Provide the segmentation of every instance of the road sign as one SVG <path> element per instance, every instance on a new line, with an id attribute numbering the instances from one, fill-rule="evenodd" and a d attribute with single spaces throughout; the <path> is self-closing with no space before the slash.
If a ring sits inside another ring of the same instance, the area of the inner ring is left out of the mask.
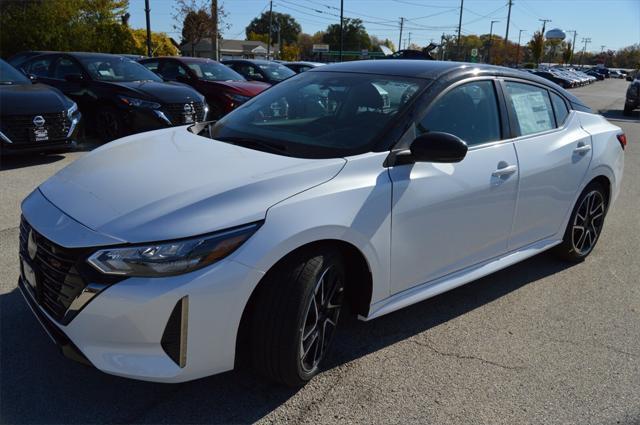
<path id="1" fill-rule="evenodd" d="M 477 57 L 478 55 L 478 50 L 477 48 L 473 48 L 472 50 L 471 48 L 471 57 Z"/>
<path id="2" fill-rule="evenodd" d="M 364 58 L 369 56 L 369 52 L 368 49 L 362 49 L 361 52 L 361 56 Z"/>
<path id="3" fill-rule="evenodd" d="M 329 52 L 329 44 L 313 44 L 312 51 L 315 52 Z"/>

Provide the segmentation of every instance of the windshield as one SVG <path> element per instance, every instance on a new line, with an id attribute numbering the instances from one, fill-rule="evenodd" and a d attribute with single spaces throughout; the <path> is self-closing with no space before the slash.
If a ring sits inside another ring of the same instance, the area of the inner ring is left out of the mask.
<path id="1" fill-rule="evenodd" d="M 212 137 L 217 140 L 270 150 L 285 155 L 307 157 L 338 157 L 368 152 L 378 136 L 382 135 L 387 125 L 396 117 L 423 86 L 427 80 L 366 74 L 327 72 L 307 72 L 274 86 L 218 121 L 212 130 Z"/>
<path id="2" fill-rule="evenodd" d="M 296 74 L 295 72 L 288 68 L 280 64 L 276 63 L 263 63 L 258 64 L 259 68 L 268 75 L 268 79 L 276 81 L 282 81 Z"/>
<path id="3" fill-rule="evenodd" d="M 4 60 L 0 60 L 0 84 L 6 85 L 21 84 L 30 84 L 30 80 L 25 76 L 6 62 Z"/>
<path id="4" fill-rule="evenodd" d="M 244 77 L 230 68 L 217 62 L 211 61 L 202 61 L 187 63 L 188 67 L 201 79 L 211 81 L 247 81 Z"/>
<path id="5" fill-rule="evenodd" d="M 162 79 L 142 65 L 128 58 L 116 56 L 111 57 L 103 56 L 95 57 L 83 57 L 79 59 L 84 65 L 93 79 L 101 81 L 118 82 L 147 81 L 154 81 L 161 82 Z"/>

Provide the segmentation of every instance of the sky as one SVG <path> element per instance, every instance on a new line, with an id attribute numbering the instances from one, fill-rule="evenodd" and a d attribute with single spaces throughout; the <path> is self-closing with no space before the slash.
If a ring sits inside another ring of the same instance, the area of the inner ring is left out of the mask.
<path id="1" fill-rule="evenodd" d="M 576 49 L 584 47 L 583 38 L 591 38 L 586 51 L 614 50 L 640 42 L 640 0 L 513 0 L 509 33 L 509 40 L 516 42 L 522 29 L 522 44 L 531 38 L 533 31 L 541 29 L 542 23 L 538 19 L 551 19 L 545 29 L 559 28 L 566 31 L 576 31 Z M 442 34 L 456 34 L 460 9 L 460 0 L 344 0 L 344 17 L 361 18 L 369 34 L 382 39 L 390 38 L 397 47 L 400 34 L 400 17 L 406 18 L 402 38 L 403 47 L 411 42 L 423 46 L 432 40 L 438 42 Z M 301 25 L 304 32 L 312 34 L 325 29 L 330 24 L 339 22 L 340 0 L 273 0 L 273 10 L 292 15 Z M 505 37 L 508 8 L 508 0 L 464 0 L 462 23 L 462 34 L 489 34 L 491 20 L 497 20 L 493 27 L 493 32 Z M 228 14 L 226 21 L 231 27 L 223 32 L 224 39 L 245 39 L 244 29 L 254 17 L 269 9 L 269 0 L 219 0 Z M 180 42 L 179 23 L 173 20 L 175 0 L 150 0 L 152 30 L 165 32 Z M 145 25 L 144 0 L 129 0 L 130 26 L 142 29 Z M 573 32 L 569 32 L 568 39 L 573 38 Z"/>

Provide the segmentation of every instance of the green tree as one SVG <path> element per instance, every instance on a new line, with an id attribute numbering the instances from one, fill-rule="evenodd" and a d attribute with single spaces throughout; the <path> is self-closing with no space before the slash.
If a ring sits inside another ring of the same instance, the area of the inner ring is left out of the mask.
<path id="1" fill-rule="evenodd" d="M 359 19 L 345 18 L 343 22 L 343 47 L 345 51 L 357 51 L 363 49 L 369 49 L 371 46 L 371 40 L 363 24 L 362 20 Z M 328 26 L 323 38 L 324 43 L 326 43 L 330 45 L 331 50 L 338 50 L 340 46 L 340 24 L 332 24 Z"/>
<path id="2" fill-rule="evenodd" d="M 191 55 L 195 56 L 195 46 L 205 37 L 210 37 L 212 29 L 211 15 L 204 9 L 192 10 L 185 15 L 183 22 L 181 34 L 183 44 L 191 43 Z"/>
<path id="3" fill-rule="evenodd" d="M 296 42 L 301 31 L 301 25 L 290 15 L 277 12 L 272 12 L 272 29 L 271 40 L 272 44 L 276 43 L 278 39 L 278 28 L 280 25 L 280 38 L 283 43 L 292 44 Z M 263 12 L 260 16 L 253 19 L 245 29 L 246 36 L 249 37 L 249 33 L 264 34 L 269 34 L 269 12 Z"/>
<path id="4" fill-rule="evenodd" d="M 542 58 L 544 51 L 544 39 L 543 35 L 540 31 L 536 31 L 533 36 L 531 40 L 529 41 L 528 46 L 531 50 L 532 57 L 534 61 L 538 66 Z"/>
<path id="5" fill-rule="evenodd" d="M 564 64 L 569 63 L 571 63 L 572 57 L 572 44 L 569 40 L 569 42 L 567 42 L 562 55 L 562 59 Z"/>
<path id="6" fill-rule="evenodd" d="M 128 0 L 2 0 L 0 4 L 0 55 L 8 56 L 22 50 L 58 50 L 65 51 L 80 50 L 118 53 L 130 51 L 134 46 L 133 36 L 126 25 L 120 24 L 120 17 L 125 14 L 128 6 Z"/>

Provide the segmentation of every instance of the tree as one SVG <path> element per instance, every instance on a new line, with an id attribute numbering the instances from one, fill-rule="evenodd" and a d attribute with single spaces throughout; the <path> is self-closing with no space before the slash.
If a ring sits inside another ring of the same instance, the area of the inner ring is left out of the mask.
<path id="1" fill-rule="evenodd" d="M 281 53 L 279 59 L 287 61 L 294 61 L 299 59 L 300 53 L 300 49 L 298 45 L 292 44 L 285 44 L 282 46 Z"/>
<path id="2" fill-rule="evenodd" d="M 0 54 L 8 56 L 22 50 L 51 50 L 70 51 L 77 50 L 117 53 L 130 51 L 134 46 L 133 36 L 126 25 L 120 24 L 121 18 L 126 12 L 129 0 L 2 0 L 0 4 Z"/>
<path id="3" fill-rule="evenodd" d="M 247 39 L 247 40 L 252 41 L 260 41 L 266 44 L 268 43 L 268 35 L 266 34 L 259 34 L 252 32 L 248 34 Z"/>
<path id="4" fill-rule="evenodd" d="M 174 45 L 170 38 L 166 33 L 160 32 L 152 32 L 151 36 L 152 56 L 176 56 L 179 52 L 178 48 Z M 131 53 L 143 55 L 147 55 L 146 44 L 146 29 L 135 29 L 131 31 L 135 44 L 135 48 L 127 53 Z"/>
<path id="5" fill-rule="evenodd" d="M 344 18 L 343 23 L 343 47 L 345 51 L 358 51 L 362 49 L 369 49 L 371 46 L 371 40 L 363 24 L 362 19 Z M 340 24 L 332 24 L 327 27 L 326 32 L 323 37 L 323 42 L 330 45 L 331 50 L 338 50 L 340 46 Z"/>
<path id="6" fill-rule="evenodd" d="M 195 46 L 205 37 L 211 37 L 211 16 L 206 10 L 201 9 L 196 11 L 189 11 L 184 18 L 181 34 L 182 38 L 182 44 L 191 43 L 191 55 L 195 56 Z"/>
<path id="7" fill-rule="evenodd" d="M 562 59 L 564 64 L 569 63 L 571 63 L 572 59 L 572 44 L 569 40 L 569 42 L 567 42 L 562 55 Z"/>
<path id="8" fill-rule="evenodd" d="M 283 43 L 292 44 L 296 42 L 301 31 L 301 25 L 290 15 L 277 12 L 272 12 L 272 27 L 271 40 L 272 44 L 276 43 L 278 39 L 278 26 L 280 26 L 280 38 Z M 263 12 L 260 16 L 253 19 L 245 29 L 246 36 L 249 37 L 249 33 L 264 34 L 268 35 L 269 31 L 269 12 Z"/>
<path id="9" fill-rule="evenodd" d="M 544 39 L 543 35 L 540 31 L 536 31 L 533 36 L 531 40 L 529 41 L 528 46 L 531 50 L 532 56 L 537 66 L 540 62 L 544 52 Z"/>
<path id="10" fill-rule="evenodd" d="M 310 58 L 314 56 L 313 48 L 313 44 L 318 44 L 323 43 L 324 32 L 320 31 L 312 35 L 304 33 L 300 33 L 298 36 L 297 44 L 300 50 L 300 56 L 303 58 Z"/>

